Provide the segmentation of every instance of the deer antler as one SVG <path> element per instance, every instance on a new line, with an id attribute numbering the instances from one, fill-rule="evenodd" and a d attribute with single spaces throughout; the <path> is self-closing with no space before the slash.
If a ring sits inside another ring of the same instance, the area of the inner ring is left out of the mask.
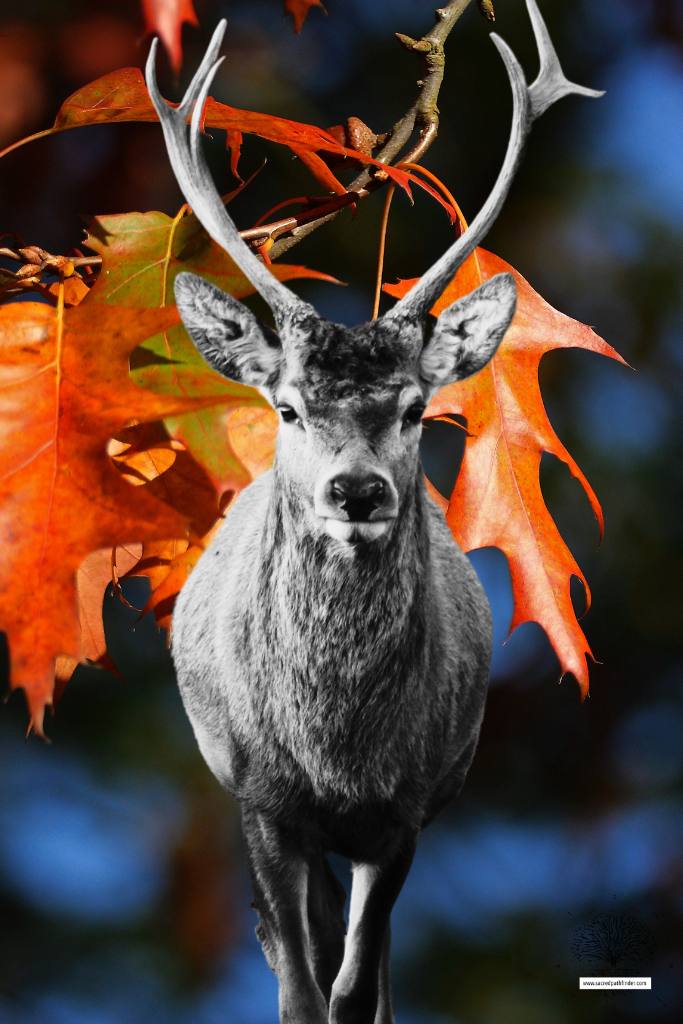
<path id="1" fill-rule="evenodd" d="M 260 262 L 241 238 L 222 202 L 202 153 L 200 136 L 204 107 L 213 78 L 224 58 L 217 59 L 227 22 L 223 19 L 216 28 L 207 51 L 178 108 L 171 107 L 161 96 L 156 80 L 155 67 L 158 38 L 153 40 L 146 67 L 146 84 L 161 123 L 171 164 L 184 196 L 202 225 L 213 239 L 226 250 L 271 308 L 279 325 L 296 311 L 311 314 L 313 310 L 273 276 L 264 264 Z M 192 115 L 188 139 L 187 118 L 192 110 Z"/>
<path id="2" fill-rule="evenodd" d="M 505 63 L 513 94 L 513 117 L 511 133 L 504 163 L 492 192 L 470 227 L 424 275 L 405 297 L 396 304 L 385 316 L 391 318 L 404 318 L 423 320 L 458 269 L 484 238 L 500 212 L 521 159 L 525 142 L 535 120 L 556 101 L 566 95 L 575 94 L 596 98 L 605 93 L 570 83 L 564 75 L 547 29 L 535 0 L 526 0 L 540 56 L 540 71 L 532 85 L 528 87 L 521 67 L 510 47 L 494 32 L 491 37 Z"/>

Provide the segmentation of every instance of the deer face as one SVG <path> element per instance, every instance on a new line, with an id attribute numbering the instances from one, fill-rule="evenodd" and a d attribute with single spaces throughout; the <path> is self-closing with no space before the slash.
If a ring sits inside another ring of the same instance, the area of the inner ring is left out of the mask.
<path id="1" fill-rule="evenodd" d="M 425 382 L 420 380 L 419 368 L 409 346 L 397 345 L 394 332 L 376 323 L 351 330 L 317 319 L 305 344 L 286 347 L 281 377 L 270 397 L 281 418 L 277 457 L 278 473 L 290 493 L 290 502 L 297 504 L 313 530 L 323 530 L 338 541 L 348 544 L 374 541 L 390 533 L 414 481 L 417 468 L 421 421 L 428 397 Z"/>
<path id="2" fill-rule="evenodd" d="M 307 306 L 281 325 L 280 337 L 263 325 L 244 305 L 203 280 L 185 272 L 177 277 L 175 289 L 180 314 L 195 345 L 212 367 L 230 379 L 259 388 L 281 416 L 276 462 L 278 477 L 290 504 L 314 532 L 324 532 L 345 546 L 373 542 L 388 536 L 415 489 L 422 416 L 431 396 L 441 385 L 465 378 L 483 367 L 492 357 L 515 312 L 516 288 L 511 275 L 499 275 L 446 310 L 437 322 L 426 346 L 421 321 L 387 317 L 350 329 L 325 321 Z"/>

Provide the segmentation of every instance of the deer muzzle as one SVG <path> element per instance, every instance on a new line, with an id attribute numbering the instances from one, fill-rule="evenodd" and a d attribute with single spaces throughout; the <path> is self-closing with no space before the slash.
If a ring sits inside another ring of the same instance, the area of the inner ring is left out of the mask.
<path id="1" fill-rule="evenodd" d="M 318 482 L 315 494 L 315 512 L 324 522 L 325 531 L 334 539 L 347 543 L 369 542 L 377 539 L 387 533 L 398 514 L 398 495 L 395 487 L 389 476 L 379 471 L 337 470 L 328 474 Z"/>

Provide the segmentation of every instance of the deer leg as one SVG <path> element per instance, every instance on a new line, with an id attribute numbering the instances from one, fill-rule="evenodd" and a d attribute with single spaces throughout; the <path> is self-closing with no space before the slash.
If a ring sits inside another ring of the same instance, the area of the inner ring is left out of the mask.
<path id="1" fill-rule="evenodd" d="M 308 913 L 311 951 L 314 973 L 319 987 L 328 1003 L 330 998 L 333 983 L 339 972 L 343 960 L 346 929 L 344 913 L 346 901 L 346 893 L 324 854 L 309 858 Z"/>
<path id="2" fill-rule="evenodd" d="M 382 948 L 379 972 L 379 992 L 377 1009 L 374 1024 L 395 1024 L 394 1009 L 391 987 L 390 954 L 390 925 L 388 922 Z"/>
<path id="3" fill-rule="evenodd" d="M 259 925 L 256 930 L 269 966 L 279 980 L 279 1008 L 281 1024 L 327 1024 L 328 1017 L 326 1001 L 315 979 L 310 946 L 307 909 L 308 893 L 308 863 L 301 851 L 287 833 L 256 810 L 243 808 L 243 828 L 247 857 L 247 865 L 254 894 L 253 906 L 259 917 Z"/>
<path id="4" fill-rule="evenodd" d="M 349 928 L 341 970 L 333 986 L 330 1007 L 330 1024 L 394 1024 L 389 985 L 389 921 L 392 908 L 408 873 L 415 852 L 415 838 L 411 838 L 398 849 L 391 859 L 382 864 L 366 864 L 354 865 L 354 879 L 352 889 Z"/>

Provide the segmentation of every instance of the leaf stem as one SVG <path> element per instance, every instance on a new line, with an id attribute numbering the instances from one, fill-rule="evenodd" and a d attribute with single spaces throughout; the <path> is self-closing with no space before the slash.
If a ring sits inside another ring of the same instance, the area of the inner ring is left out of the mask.
<path id="1" fill-rule="evenodd" d="M 172 247 L 175 237 L 177 227 L 180 221 L 189 209 L 188 204 L 183 204 L 176 215 L 170 227 L 168 241 L 162 269 L 162 277 L 161 298 L 160 307 L 165 307 L 167 303 L 166 298 L 168 279 L 168 273 L 172 252 Z"/>
<path id="2" fill-rule="evenodd" d="M 190 209 L 188 204 L 183 204 L 176 215 L 170 227 L 168 241 L 162 269 L 161 296 L 160 307 L 165 307 L 167 294 L 168 282 L 168 274 L 172 252 L 172 248 L 178 225 L 185 214 Z M 163 341 L 169 360 L 171 359 L 171 347 L 168 338 L 167 330 L 162 332 Z M 176 369 L 174 365 L 171 370 L 172 379 L 176 385 L 178 382 Z"/>
<path id="3" fill-rule="evenodd" d="M 392 181 L 387 189 L 380 232 L 380 237 L 377 272 L 374 303 L 372 317 L 373 320 L 378 317 L 381 294 L 385 249 L 389 212 L 395 189 L 395 185 Z"/>
<path id="4" fill-rule="evenodd" d="M 41 131 L 20 140 L 0 151 L 0 159 L 14 150 L 36 139 L 50 135 L 61 129 L 55 129 L 54 127 Z"/>

